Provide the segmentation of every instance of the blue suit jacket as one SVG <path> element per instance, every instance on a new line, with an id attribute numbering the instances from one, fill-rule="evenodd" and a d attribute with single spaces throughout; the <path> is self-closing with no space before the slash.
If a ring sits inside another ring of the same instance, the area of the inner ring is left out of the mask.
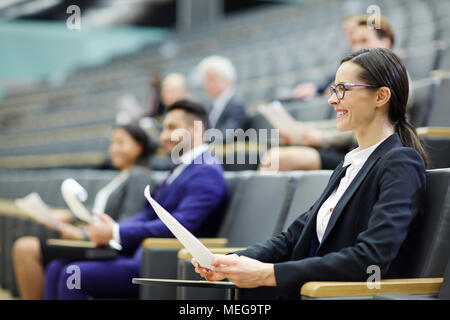
<path id="1" fill-rule="evenodd" d="M 200 163 L 196 160 L 185 168 L 177 178 L 159 192 L 155 200 L 170 213 L 185 227 L 195 235 L 201 237 L 214 235 L 221 220 L 222 210 L 227 198 L 227 189 L 222 167 L 209 152 L 204 152 L 202 156 L 207 160 Z M 119 223 L 120 240 L 125 252 L 133 253 L 145 237 L 173 237 L 172 233 L 156 215 L 154 211 L 146 200 L 145 210 Z"/>
<path id="2" fill-rule="evenodd" d="M 425 194 L 425 167 L 422 159 L 416 151 L 410 148 L 403 147 L 397 134 L 393 134 L 376 148 L 352 182 L 334 209 L 320 246 L 316 236 L 316 219 L 319 208 L 338 185 L 345 172 L 342 163 L 335 169 L 324 192 L 310 209 L 294 221 L 287 231 L 265 242 L 251 246 L 245 250 L 236 253 L 263 261 L 275 263 L 274 268 L 278 290 L 281 298 L 299 298 L 301 285 L 309 281 L 366 281 L 372 273 L 368 273 L 367 268 L 372 265 L 379 266 L 383 278 L 409 277 L 408 260 L 411 255 L 410 249 L 413 242 L 415 233 L 410 231 L 413 219 L 423 209 Z"/>

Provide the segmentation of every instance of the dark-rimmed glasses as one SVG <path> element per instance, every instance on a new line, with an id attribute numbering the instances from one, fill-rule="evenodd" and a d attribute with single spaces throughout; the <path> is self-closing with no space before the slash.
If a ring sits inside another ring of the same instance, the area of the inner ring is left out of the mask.
<path id="1" fill-rule="evenodd" d="M 335 93 L 338 100 L 342 100 L 344 98 L 345 94 L 346 91 L 348 87 L 376 87 L 376 86 L 368 84 L 362 84 L 344 83 L 340 83 L 336 85 L 331 85 L 329 91 L 330 96 L 332 96 L 334 92 L 334 95 Z"/>

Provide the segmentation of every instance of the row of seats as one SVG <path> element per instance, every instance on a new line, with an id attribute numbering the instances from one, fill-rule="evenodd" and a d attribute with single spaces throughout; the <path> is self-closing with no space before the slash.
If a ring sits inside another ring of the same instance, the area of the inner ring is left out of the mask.
<path id="1" fill-rule="evenodd" d="M 98 124 L 86 126 L 47 131 L 39 135 L 32 133 L 26 133 L 19 135 L 13 135 L 1 136 L 0 156 L 8 157 L 34 154 L 32 155 L 78 152 L 92 152 L 102 150 L 107 150 L 110 128 L 110 124 Z M 413 81 L 412 88 L 410 119 L 413 124 L 417 127 L 431 126 L 448 127 L 449 110 L 446 106 L 449 96 L 450 77 L 446 74 Z M 327 98 L 317 98 L 305 102 L 289 101 L 284 103 L 289 113 L 297 120 L 307 121 L 322 120 L 334 117 L 333 109 L 327 104 Z M 423 138 L 430 141 L 429 152 L 432 159 L 432 167 L 446 167 L 450 165 L 450 161 L 445 150 L 445 142 L 449 137 L 433 138 Z M 272 127 L 261 114 L 257 113 L 250 118 L 251 127 L 255 129 L 271 129 Z M 435 140 L 439 140 L 440 146 L 434 148 Z M 8 168 L 9 163 L 3 161 L 3 167 Z M 13 165 L 18 166 L 21 161 L 14 161 Z M 76 135 L 79 139 L 73 139 Z"/>
<path id="2" fill-rule="evenodd" d="M 426 203 L 423 215 L 419 217 L 411 231 L 416 233 L 417 237 L 411 250 L 409 265 L 412 276 L 418 278 L 443 278 L 445 273 L 449 276 L 448 270 L 450 258 L 450 245 L 447 240 L 450 235 L 449 221 L 450 217 L 450 169 L 427 170 Z M 201 280 L 199 276 L 195 273 L 191 264 L 191 256 L 183 249 L 164 249 L 151 247 L 149 238 L 144 243 L 144 249 L 142 265 L 143 278 L 160 279 Z M 290 201 L 287 217 L 280 229 L 280 224 L 273 224 L 275 218 L 267 219 L 267 223 L 271 222 L 275 229 L 261 230 L 267 234 L 259 236 L 260 224 L 256 225 L 248 224 L 245 230 L 252 232 L 258 230 L 258 235 L 251 240 L 258 241 L 262 238 L 266 239 L 279 232 L 285 230 L 292 220 L 307 209 L 313 199 L 317 198 L 317 191 L 315 187 L 320 185 L 319 178 L 312 173 L 298 177 L 298 183 Z M 161 286 L 149 286 L 141 285 L 141 299 L 148 299 L 225 299 L 229 297 L 224 289 L 216 288 L 205 289 L 188 286 L 180 286 L 176 288 Z M 303 298 L 312 299 L 328 299 L 333 298 L 348 299 L 353 298 L 340 292 L 345 292 L 345 287 L 353 284 L 344 282 L 340 285 L 338 281 L 336 290 L 326 290 L 326 294 L 316 295 L 305 290 Z M 241 299 L 266 299 L 274 297 L 274 291 L 269 288 L 260 288 L 256 289 L 241 289 L 238 294 Z M 240 242 L 228 237 L 228 248 L 216 249 L 212 248 L 213 252 L 224 253 L 232 252 L 234 247 L 246 247 L 247 236 L 241 236 Z M 367 290 L 361 290 L 361 294 L 353 293 L 359 299 L 377 295 L 377 290 L 367 293 Z M 409 292 L 403 288 L 398 288 L 393 291 L 386 290 L 385 293 L 396 293 Z M 254 214 L 256 219 L 260 219 L 261 211 Z M 315 283 L 312 287 L 319 287 L 320 283 Z M 306 190 L 312 185 L 313 190 Z M 432 296 L 437 296 L 438 290 Z M 247 223 L 241 219 L 240 223 Z M 161 260 L 161 264 L 154 263 Z M 160 269 L 163 264 L 165 269 Z M 364 283 L 360 286 L 364 288 Z M 429 293 L 426 298 L 430 297 Z"/>
<path id="3" fill-rule="evenodd" d="M 275 174 L 264 174 L 254 171 L 226 172 L 226 178 L 231 197 L 227 207 L 217 236 L 224 239 L 228 247 L 243 247 L 269 238 L 283 231 L 302 213 L 307 211 L 323 190 L 332 171 L 299 171 Z M 43 227 L 26 217 L 13 206 L 10 200 L 33 191 L 38 190 L 44 200 L 55 207 L 63 206 L 59 190 L 62 180 L 70 176 L 78 180 L 92 195 L 116 173 L 112 171 L 77 170 L 43 170 L 41 171 L 23 171 L 1 176 L 0 227 L 0 264 L 1 268 L 0 281 L 1 286 L 17 295 L 17 287 L 15 283 L 11 257 L 11 248 L 17 238 L 24 235 L 35 235 L 42 239 L 51 238 L 58 238 L 58 234 Z M 417 228 L 418 238 L 413 259 L 413 270 L 417 277 L 442 277 L 450 252 L 450 248 L 447 240 L 450 233 L 448 222 L 450 215 L 450 169 L 427 170 L 427 191 L 425 213 Z M 177 259 L 179 248 L 165 248 L 160 238 L 156 247 L 151 239 L 146 239 L 143 243 L 144 247 L 140 277 L 174 279 L 199 279 L 194 273 L 189 259 Z M 224 292 L 216 289 L 209 290 L 194 288 L 152 287 L 140 286 L 140 299 L 173 299 L 177 298 L 198 299 L 224 298 Z M 157 184 L 163 180 L 165 173 L 158 172 L 154 176 L 150 184 Z"/>
<path id="4" fill-rule="evenodd" d="M 307 210 L 312 204 L 313 199 L 318 197 L 328 181 L 331 171 L 292 172 L 281 174 L 262 174 L 255 171 L 226 172 L 226 178 L 231 197 L 217 236 L 227 238 L 228 245 L 241 246 L 264 240 L 280 232 L 295 219 L 298 214 Z M 0 176 L 0 233 L 1 237 L 0 246 L 1 286 L 17 295 L 17 289 L 14 279 L 11 256 L 12 245 L 17 238 L 24 235 L 34 235 L 42 238 L 58 238 L 58 234 L 43 227 L 23 215 L 12 205 L 11 200 L 37 190 L 45 202 L 54 207 L 65 207 L 60 195 L 60 184 L 66 177 L 74 177 L 92 195 L 111 178 L 116 173 L 112 171 L 78 170 L 49 170 L 33 171 L 29 170 L 12 173 Z M 148 258 L 147 252 L 143 259 L 143 276 L 148 274 L 147 269 L 154 270 L 150 262 L 154 258 Z M 160 183 L 164 177 L 166 173 L 157 172 L 153 177 L 152 184 Z M 176 251 L 172 250 L 171 257 L 174 263 L 176 258 Z M 88 200 L 87 205 L 92 204 L 92 196 Z M 169 265 L 162 270 L 171 270 Z M 146 298 L 147 294 L 143 292 L 141 297 Z M 161 261 L 165 258 L 160 257 Z"/>

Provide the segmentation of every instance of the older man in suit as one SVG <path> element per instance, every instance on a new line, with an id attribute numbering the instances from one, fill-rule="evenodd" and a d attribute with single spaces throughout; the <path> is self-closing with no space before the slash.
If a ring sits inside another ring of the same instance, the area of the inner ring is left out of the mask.
<path id="1" fill-rule="evenodd" d="M 222 209 L 227 197 L 226 184 L 221 166 L 211 154 L 202 139 L 203 133 L 208 126 L 207 114 L 201 105 L 182 99 L 170 107 L 163 123 L 163 130 L 160 137 L 161 143 L 169 150 L 177 150 L 176 154 L 172 152 L 177 164 L 163 183 L 153 192 L 153 197 L 180 222 L 196 236 L 213 236 L 218 226 Z M 98 261 L 78 261 L 72 262 L 62 259 L 53 260 L 48 264 L 46 272 L 45 299 L 84 299 L 88 297 L 101 298 L 138 298 L 138 287 L 131 283 L 131 278 L 139 276 L 142 251 L 141 242 L 145 237 L 169 237 L 174 236 L 159 219 L 151 207 L 147 204 L 143 211 L 125 220 L 116 222 L 103 213 L 96 213 L 100 221 L 92 224 L 88 228 L 89 239 L 103 246 L 113 239 L 122 246 L 122 255 L 112 260 Z M 73 265 L 79 268 L 80 288 L 69 288 L 67 282 L 72 274 Z M 183 132 L 179 140 L 173 141 L 175 131 Z"/>
<path id="2" fill-rule="evenodd" d="M 230 60 L 221 56 L 211 56 L 202 60 L 198 66 L 198 70 L 203 80 L 204 89 L 207 95 L 212 101 L 212 107 L 209 113 L 209 120 L 212 128 L 220 130 L 225 140 L 228 135 L 232 136 L 233 130 L 240 129 L 246 130 L 248 126 L 248 118 L 244 106 L 236 97 L 234 84 L 236 79 L 236 71 Z M 230 129 L 227 133 L 227 129 Z"/>

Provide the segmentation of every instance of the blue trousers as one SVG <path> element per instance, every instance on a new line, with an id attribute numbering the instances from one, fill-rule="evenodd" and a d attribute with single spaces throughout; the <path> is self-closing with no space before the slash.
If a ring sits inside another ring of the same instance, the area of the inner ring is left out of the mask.
<path id="1" fill-rule="evenodd" d="M 123 256 L 110 260 L 84 261 L 76 261 L 70 262 L 64 259 L 57 259 L 53 260 L 48 264 L 46 269 L 44 299 L 83 300 L 90 298 L 88 297 L 105 299 L 112 298 L 135 299 L 139 297 L 139 286 L 132 283 L 132 278 L 139 277 L 140 271 L 140 258 L 141 252 L 137 252 L 134 256 L 129 257 Z"/>

